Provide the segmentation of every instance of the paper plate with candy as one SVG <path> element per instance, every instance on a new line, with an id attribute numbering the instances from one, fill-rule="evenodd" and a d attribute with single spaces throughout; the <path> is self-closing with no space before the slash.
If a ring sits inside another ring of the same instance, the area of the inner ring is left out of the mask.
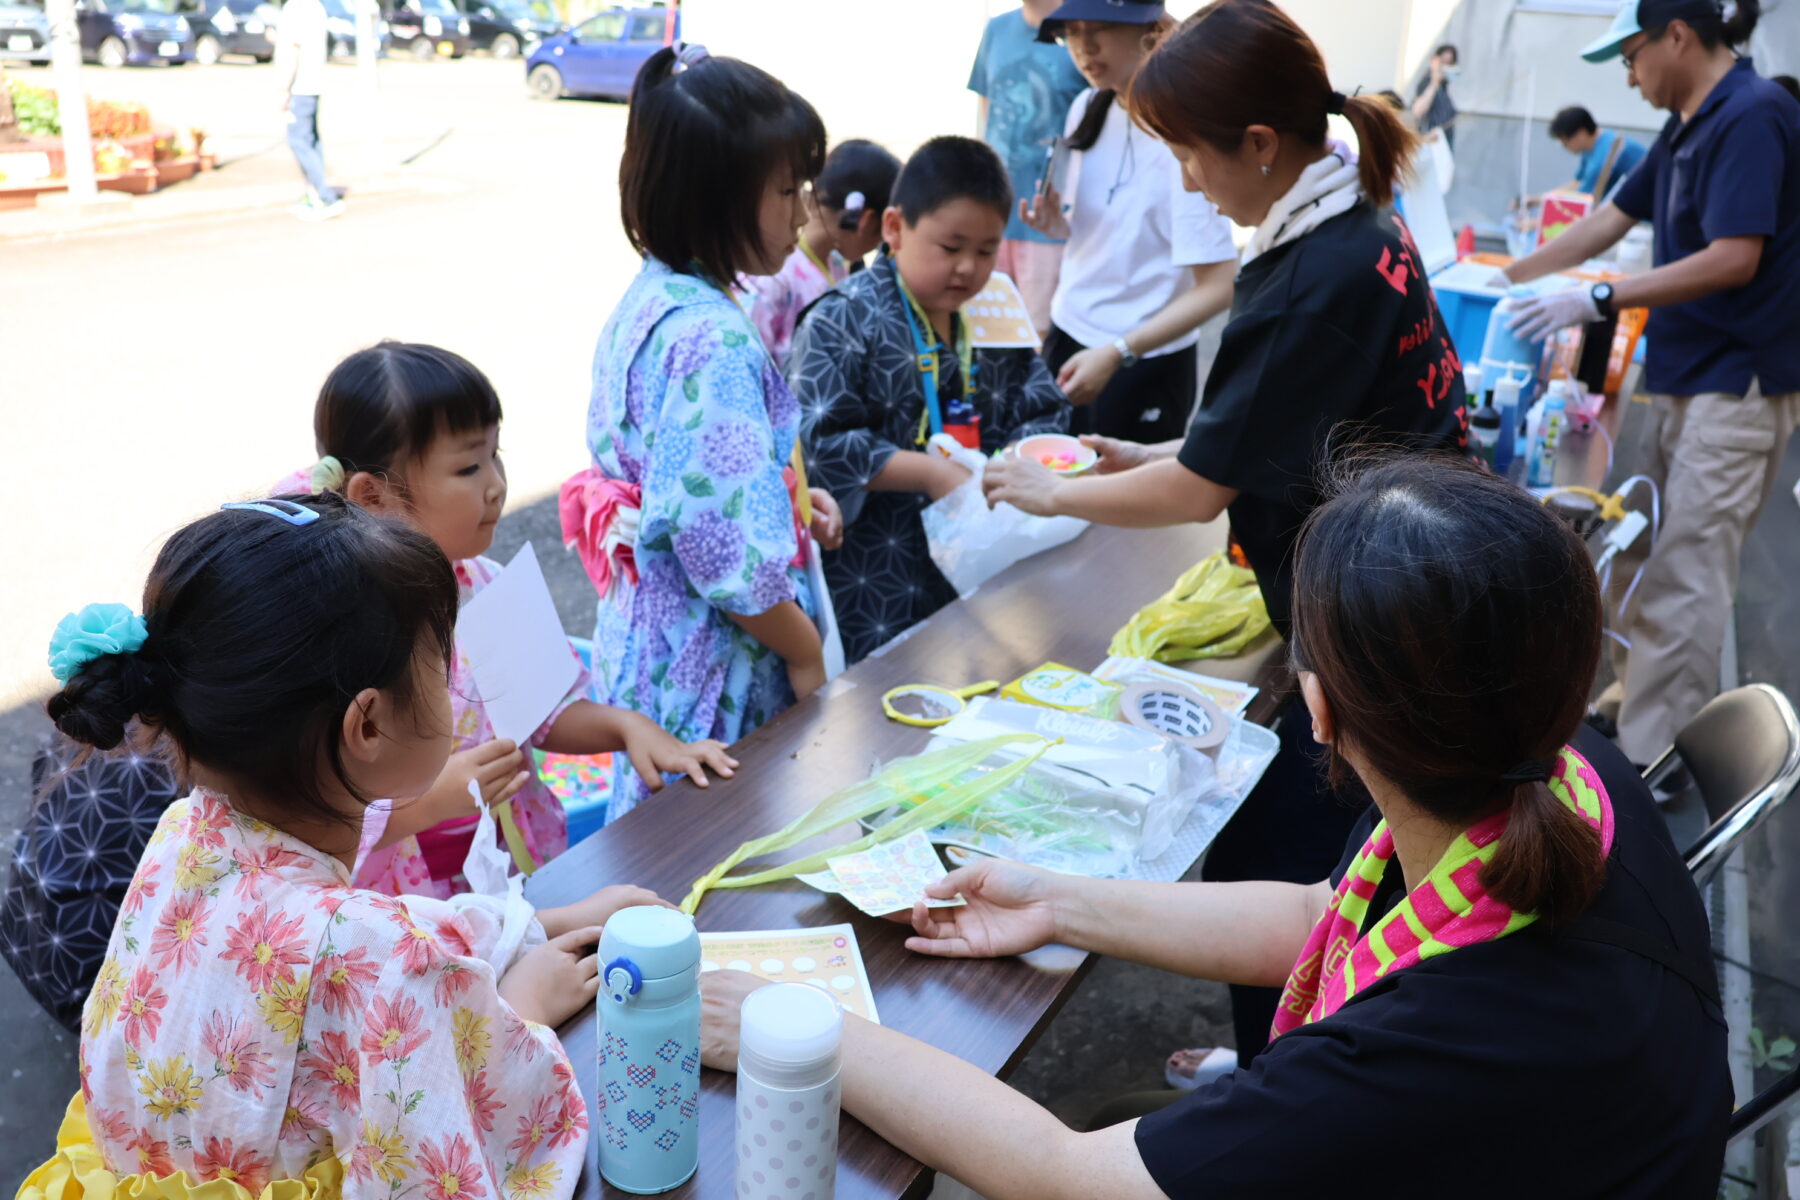
<path id="1" fill-rule="evenodd" d="M 1021 457 L 1036 461 L 1060 474 L 1071 476 L 1083 474 L 1093 468 L 1098 461 L 1098 452 L 1082 444 L 1076 437 L 1060 434 L 1044 434 L 1023 439 L 1014 447 L 1014 453 Z"/>

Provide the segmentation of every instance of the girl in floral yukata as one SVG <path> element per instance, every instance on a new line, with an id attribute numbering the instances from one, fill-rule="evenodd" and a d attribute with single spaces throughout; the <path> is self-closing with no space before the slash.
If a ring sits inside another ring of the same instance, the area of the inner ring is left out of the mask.
<path id="1" fill-rule="evenodd" d="M 167 809 L 144 852 L 83 1015 L 79 1093 L 70 1101 L 54 1156 L 24 1181 L 22 1200 L 126 1195 L 234 1200 L 300 1197 L 540 1200 L 571 1195 L 583 1160 L 589 1119 L 570 1064 L 552 1029 L 592 1001 L 598 984 L 592 947 L 614 910 L 658 900 L 639 888 L 611 887 L 567 908 L 532 911 L 520 896 L 392 897 L 353 886 L 351 868 L 370 797 L 422 795 L 443 770 L 452 744 L 447 686 L 459 589 L 448 563 L 428 536 L 327 495 L 229 505 L 175 533 L 158 556 L 139 617 L 122 605 L 94 605 L 63 620 L 51 645 L 50 667 L 65 687 L 48 702 L 50 719 L 75 742 L 105 751 L 118 745 L 133 719 L 167 739 L 196 790 Z"/>
<path id="2" fill-rule="evenodd" d="M 825 130 L 811 105 L 753 66 L 688 46 L 664 48 L 646 62 L 633 89 L 621 175 L 623 224 L 645 263 L 600 335 L 587 431 L 594 467 L 565 486 L 565 537 L 575 521 L 591 575 L 600 591 L 593 655 L 599 696 L 646 715 L 679 739 L 734 742 L 825 682 L 823 648 L 804 567 L 808 535 L 834 548 L 842 522 L 829 494 L 806 490 L 796 453 L 799 407 L 749 319 L 727 289 L 740 274 L 772 275 L 794 251 L 805 214 L 800 195 L 825 158 Z M 616 819 L 647 793 L 640 779 L 617 766 L 607 819 Z"/>
<path id="3" fill-rule="evenodd" d="M 277 494 L 335 490 L 369 511 L 396 516 L 426 533 L 451 560 L 462 605 L 498 576 L 501 566 L 486 557 L 508 489 L 499 454 L 500 401 L 489 379 L 465 358 L 435 346 L 388 341 L 350 355 L 328 376 L 315 406 L 315 436 L 322 459 L 309 473 L 286 481 Z M 467 789 L 474 780 L 490 806 L 510 801 L 510 813 L 532 858 L 541 865 L 568 846 L 563 806 L 537 776 L 528 749 L 495 737 L 466 656 L 458 650 L 451 659 L 451 708 L 455 747 L 443 771 L 419 801 L 392 813 L 388 801 L 372 806 L 363 824 L 363 846 L 355 877 L 359 886 L 387 893 L 446 897 L 469 889 L 462 872 L 477 822 Z M 650 791 L 663 787 L 664 773 L 687 773 L 704 788 L 709 768 L 728 778 L 736 765 L 717 741 L 686 745 L 640 714 L 591 702 L 586 669 L 531 739 L 531 745 L 559 753 L 586 755 L 617 751 Z"/>

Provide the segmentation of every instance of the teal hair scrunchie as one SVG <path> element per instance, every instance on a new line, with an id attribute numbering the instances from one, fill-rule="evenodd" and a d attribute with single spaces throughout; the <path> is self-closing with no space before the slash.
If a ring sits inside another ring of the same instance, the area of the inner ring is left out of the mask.
<path id="1" fill-rule="evenodd" d="M 145 620 L 124 604 L 90 604 L 78 612 L 67 614 L 58 624 L 49 645 L 49 667 L 57 681 L 65 684 L 84 667 L 96 659 L 111 654 L 136 653 L 148 639 Z"/>

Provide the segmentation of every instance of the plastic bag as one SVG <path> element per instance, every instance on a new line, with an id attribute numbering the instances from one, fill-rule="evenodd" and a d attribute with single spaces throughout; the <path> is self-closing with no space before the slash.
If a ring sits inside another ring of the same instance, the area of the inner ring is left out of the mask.
<path id="1" fill-rule="evenodd" d="M 987 458 L 940 435 L 932 440 L 930 453 L 943 452 L 970 472 L 972 477 L 948 495 L 926 507 L 921 515 L 933 562 L 961 596 L 968 597 L 982 583 L 1018 561 L 1072 540 L 1087 527 L 1088 522 L 1067 516 L 1047 518 L 1030 515 L 1004 502 L 990 509 L 980 487 Z"/>
<path id="2" fill-rule="evenodd" d="M 1254 572 L 1231 565 L 1222 553 L 1210 556 L 1182 575 L 1167 593 L 1144 607 L 1114 635 L 1108 652 L 1113 655 L 1173 662 L 1236 655 L 1271 628 Z"/>
<path id="3" fill-rule="evenodd" d="M 932 744 L 987 745 L 1009 734 L 1032 734 L 1057 740 L 1004 785 L 992 789 L 959 814 L 935 825 L 932 840 L 965 847 L 1059 871 L 1097 877 L 1126 877 L 1167 850 L 1197 804 L 1219 792 L 1212 760 L 1179 743 L 1125 724 L 1004 700 L 981 700 L 936 733 Z M 1019 751 L 1004 741 L 977 769 L 997 772 L 1012 763 Z M 871 819 L 875 825 L 905 811 L 904 804 Z"/>
<path id="4" fill-rule="evenodd" d="M 895 761 L 865 780 L 835 792 L 806 814 L 778 832 L 745 843 L 694 883 L 680 910 L 692 916 L 706 892 L 713 888 L 747 887 L 824 869 L 829 858 L 838 858 L 949 819 L 1012 780 L 1052 746 L 1052 742 L 1036 735 L 1011 734 L 966 744 L 956 744 Z M 893 808 L 900 800 L 915 804 L 907 814 L 846 845 L 834 846 L 794 862 L 744 876 L 726 877 L 726 873 L 743 861 L 785 849 L 882 810 Z M 985 759 L 1008 748 L 1018 748 L 1024 755 L 995 771 L 976 770 Z"/>

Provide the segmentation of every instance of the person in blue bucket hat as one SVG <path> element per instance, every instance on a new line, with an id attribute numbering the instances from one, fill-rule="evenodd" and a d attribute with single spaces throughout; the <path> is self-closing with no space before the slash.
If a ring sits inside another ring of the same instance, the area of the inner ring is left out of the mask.
<path id="1" fill-rule="evenodd" d="M 1650 309 L 1646 379 L 1653 406 L 1645 431 L 1644 469 L 1661 491 L 1662 526 L 1631 603 L 1620 619 L 1629 650 L 1614 650 L 1619 685 L 1601 698 L 1601 712 L 1617 717 L 1620 746 L 1635 763 L 1653 762 L 1715 692 L 1744 540 L 1777 482 L 1787 443 L 1800 415 L 1800 103 L 1732 48 L 1746 44 L 1760 14 L 1757 0 L 1740 0 L 1728 11 L 1716 0 L 1635 0 L 1622 6 L 1609 31 L 1582 53 L 1590 63 L 1621 59 L 1644 99 L 1672 114 L 1646 160 L 1621 183 L 1611 200 L 1555 241 L 1507 269 L 1510 281 L 1524 282 L 1576 266 L 1615 244 L 1640 220 L 1655 223 L 1655 269 L 1634 278 L 1551 293 L 1524 305 L 1513 326 L 1534 338 L 1636 306 Z"/>

